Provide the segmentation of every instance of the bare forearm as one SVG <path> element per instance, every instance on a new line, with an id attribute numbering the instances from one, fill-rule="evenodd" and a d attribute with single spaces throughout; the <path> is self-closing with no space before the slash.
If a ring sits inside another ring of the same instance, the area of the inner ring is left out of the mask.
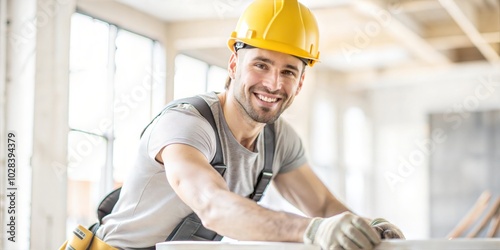
<path id="1" fill-rule="evenodd" d="M 307 163 L 292 171 L 277 175 L 273 181 L 274 185 L 283 197 L 292 204 L 299 209 L 305 214 L 311 217 L 320 217 L 327 218 L 348 211 L 350 211 L 342 202 L 335 198 L 329 190 L 314 173 Z"/>
<path id="2" fill-rule="evenodd" d="M 222 235 L 239 240 L 285 241 L 292 242 L 302 242 L 304 232 L 310 221 L 310 219 L 293 214 L 275 211 L 264 208 L 260 206 L 253 201 L 230 192 L 221 191 L 214 195 L 216 197 L 207 209 L 199 212 L 200 217 L 207 228 L 213 230 Z M 217 200 L 223 201 L 225 202 L 217 202 Z"/>
<path id="3" fill-rule="evenodd" d="M 335 198 L 333 197 L 332 197 L 330 202 L 326 203 L 325 208 L 322 215 L 318 215 L 318 217 L 322 217 L 325 218 L 340 214 L 344 212 L 351 212 L 352 214 L 352 211 L 348 208 L 341 202 Z"/>
<path id="4" fill-rule="evenodd" d="M 202 154 L 189 146 L 179 145 L 174 145 L 166 148 L 163 152 L 162 159 L 166 159 L 165 166 L 168 181 L 179 197 L 196 212 L 206 227 L 222 235 L 241 240 L 284 241 L 301 242 L 305 230 L 311 219 L 287 213 L 274 211 L 261 207 L 253 201 L 229 191 L 226 184 L 220 175 L 208 163 Z"/>

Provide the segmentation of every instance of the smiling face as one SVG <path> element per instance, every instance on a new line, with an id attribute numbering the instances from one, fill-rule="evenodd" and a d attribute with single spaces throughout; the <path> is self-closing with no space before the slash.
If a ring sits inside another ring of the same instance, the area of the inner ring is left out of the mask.
<path id="1" fill-rule="evenodd" d="M 243 49 L 232 55 L 229 64 L 229 73 L 232 79 L 228 91 L 232 93 L 238 104 L 240 110 L 244 112 L 254 121 L 260 123 L 272 123 L 290 106 L 294 99 L 301 89 L 304 77 L 303 71 L 305 66 L 301 60 L 293 56 L 277 52 L 255 48 L 253 49 Z"/>

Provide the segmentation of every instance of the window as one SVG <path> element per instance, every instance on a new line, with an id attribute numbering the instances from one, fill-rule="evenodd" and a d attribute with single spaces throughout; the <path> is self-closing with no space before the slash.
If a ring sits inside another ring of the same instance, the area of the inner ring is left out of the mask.
<path id="1" fill-rule="evenodd" d="M 314 100 L 314 106 L 312 118 L 312 124 L 313 128 L 311 131 L 312 150 L 311 151 L 312 161 L 317 167 L 328 168 L 335 164 L 338 158 L 336 154 L 337 152 L 336 138 L 335 134 L 337 129 L 336 125 L 335 108 L 331 102 L 327 99 L 328 97 L 321 95 Z"/>
<path id="2" fill-rule="evenodd" d="M 141 131 L 150 120 L 157 109 L 154 104 L 164 105 L 164 54 L 159 43 L 146 37 L 121 29 L 116 26 L 78 13 L 72 15 L 71 26 L 70 57 L 69 115 L 68 156 L 68 229 L 73 229 L 75 224 L 89 225 L 97 221 L 96 210 L 101 198 L 115 187 L 120 186 L 134 161 Z"/>
<path id="3" fill-rule="evenodd" d="M 220 92 L 224 90 L 224 85 L 228 74 L 226 69 L 213 65 L 211 65 L 203 61 L 182 54 L 176 55 L 175 64 L 174 89 L 174 99 L 192 96 L 194 95 L 211 91 Z"/>
<path id="4" fill-rule="evenodd" d="M 344 118 L 344 155 L 346 167 L 346 203 L 350 205 L 354 211 L 366 214 L 368 209 L 368 202 L 365 200 L 369 197 L 368 192 L 371 185 L 369 181 L 370 174 L 371 152 L 370 148 L 371 144 L 371 135 L 368 122 L 365 113 L 358 107 L 350 107 L 346 112 Z"/>

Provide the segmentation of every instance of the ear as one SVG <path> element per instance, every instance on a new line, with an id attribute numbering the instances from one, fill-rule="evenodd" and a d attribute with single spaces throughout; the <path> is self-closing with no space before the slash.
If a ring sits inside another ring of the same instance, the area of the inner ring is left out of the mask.
<path id="1" fill-rule="evenodd" d="M 233 52 L 230 57 L 228 64 L 228 73 L 230 78 L 233 79 L 235 78 L 237 62 L 238 59 L 237 54 L 236 52 Z"/>
<path id="2" fill-rule="evenodd" d="M 295 95 L 298 95 L 300 92 L 302 88 L 305 77 L 305 72 L 303 72 L 301 76 L 299 81 L 297 90 L 296 91 Z"/>

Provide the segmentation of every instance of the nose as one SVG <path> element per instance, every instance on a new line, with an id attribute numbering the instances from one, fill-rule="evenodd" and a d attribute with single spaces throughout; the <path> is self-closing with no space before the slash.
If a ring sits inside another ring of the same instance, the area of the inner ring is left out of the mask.
<path id="1" fill-rule="evenodd" d="M 273 71 L 268 74 L 267 74 L 263 81 L 263 85 L 271 92 L 277 91 L 281 89 L 282 87 L 282 80 L 280 77 L 280 76 L 279 72 L 275 71 Z"/>

